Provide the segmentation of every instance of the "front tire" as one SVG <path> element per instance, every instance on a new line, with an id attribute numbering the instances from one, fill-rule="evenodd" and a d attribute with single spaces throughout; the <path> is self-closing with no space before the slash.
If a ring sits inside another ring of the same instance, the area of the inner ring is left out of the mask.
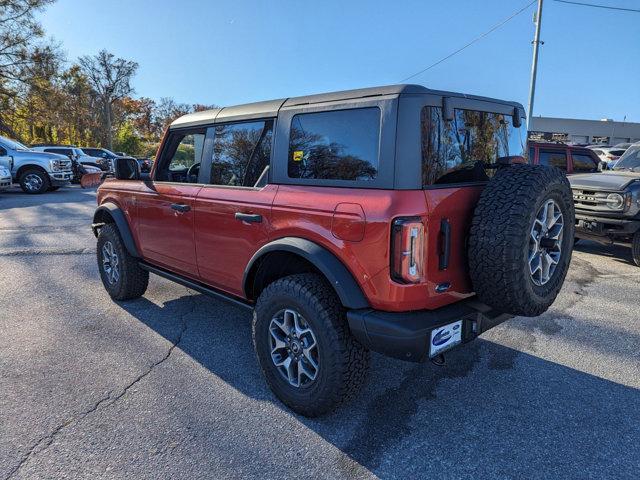
<path id="1" fill-rule="evenodd" d="M 22 173 L 19 180 L 22 191 L 29 194 L 38 194 L 46 192 L 50 187 L 50 179 L 46 172 L 38 169 L 29 169 Z"/>
<path id="2" fill-rule="evenodd" d="M 310 418 L 330 412 L 356 395 L 365 381 L 370 357 L 369 352 L 350 334 L 344 309 L 332 288 L 317 274 L 306 273 L 284 277 L 268 285 L 258 298 L 253 317 L 253 343 L 263 373 L 270 388 L 279 399 L 297 413 Z"/>
<path id="3" fill-rule="evenodd" d="M 113 224 L 106 224 L 100 228 L 97 245 L 97 259 L 102 283 L 113 300 L 126 300 L 138 298 L 144 294 L 148 286 L 149 274 L 146 270 L 141 269 L 136 258 L 132 257 L 127 251 L 122 241 L 117 227 Z"/>

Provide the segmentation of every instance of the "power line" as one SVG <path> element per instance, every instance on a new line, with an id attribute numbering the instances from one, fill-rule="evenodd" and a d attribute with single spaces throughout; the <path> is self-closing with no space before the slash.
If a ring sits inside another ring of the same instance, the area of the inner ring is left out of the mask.
<path id="1" fill-rule="evenodd" d="M 598 8 L 629 12 L 640 13 L 640 9 L 634 9 L 630 8 L 618 7 L 604 5 L 587 3 L 573 1 L 565 0 L 553 0 L 557 2 L 574 5 L 584 6 Z"/>
<path id="2" fill-rule="evenodd" d="M 443 62 L 464 50 L 485 37 L 505 24 L 526 10 L 538 0 L 533 0 L 510 16 L 494 26 L 471 41 L 462 47 L 458 49 L 420 71 L 405 78 L 399 81 L 399 83 L 403 83 L 410 79 L 415 77 L 427 71 Z"/>

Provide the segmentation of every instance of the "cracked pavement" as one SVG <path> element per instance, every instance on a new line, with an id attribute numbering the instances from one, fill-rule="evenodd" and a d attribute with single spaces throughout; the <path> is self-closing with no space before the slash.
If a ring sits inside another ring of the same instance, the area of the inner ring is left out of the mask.
<path id="1" fill-rule="evenodd" d="M 292 414 L 277 401 L 264 384 L 252 351 L 249 313 L 153 276 L 145 297 L 131 302 L 113 303 L 103 289 L 96 271 L 94 239 L 88 227 L 95 204 L 95 192 L 72 187 L 38 196 L 27 196 L 16 190 L 0 193 L 0 332 L 0 478 L 376 478 L 639 478 L 640 472 L 640 311 L 637 300 L 640 269 L 631 265 L 629 251 L 586 242 L 577 248 L 567 283 L 554 307 L 540 318 L 511 320 L 447 356 L 446 367 L 401 362 L 374 355 L 368 384 L 358 399 L 334 414 L 312 421 Z"/>

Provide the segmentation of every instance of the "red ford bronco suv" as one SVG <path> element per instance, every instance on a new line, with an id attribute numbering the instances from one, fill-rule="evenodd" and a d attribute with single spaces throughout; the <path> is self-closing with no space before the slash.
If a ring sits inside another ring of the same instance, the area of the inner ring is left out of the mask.
<path id="1" fill-rule="evenodd" d="M 116 178 L 105 181 L 99 189 L 93 229 L 97 237 L 97 260 L 104 287 L 115 301 L 141 297 L 147 288 L 149 272 L 253 310 L 253 342 L 264 376 L 277 397 L 297 412 L 309 416 L 324 414 L 355 394 L 364 380 L 371 350 L 404 360 L 421 361 L 430 358 L 441 364 L 443 352 L 464 343 L 514 315 L 537 316 L 546 310 L 557 296 L 569 266 L 574 236 L 574 206 L 568 180 L 558 168 L 522 164 L 525 147 L 522 106 L 516 103 L 434 90 L 414 85 L 398 85 L 268 101 L 189 114 L 174 121 L 166 132 L 150 175 L 141 173 L 135 160 L 117 159 Z"/>

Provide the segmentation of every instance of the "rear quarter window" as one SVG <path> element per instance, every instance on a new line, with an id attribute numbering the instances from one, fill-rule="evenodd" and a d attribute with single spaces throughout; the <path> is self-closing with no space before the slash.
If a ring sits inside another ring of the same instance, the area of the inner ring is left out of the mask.
<path id="1" fill-rule="evenodd" d="M 544 165 L 553 166 L 565 171 L 567 170 L 567 158 L 566 151 L 562 150 L 549 150 L 539 149 L 539 164 Z"/>
<path id="2" fill-rule="evenodd" d="M 298 114 L 293 116 L 290 131 L 287 169 L 289 178 L 300 179 L 366 181 L 375 179 L 378 173 L 380 132 L 380 109 L 376 107 Z"/>

